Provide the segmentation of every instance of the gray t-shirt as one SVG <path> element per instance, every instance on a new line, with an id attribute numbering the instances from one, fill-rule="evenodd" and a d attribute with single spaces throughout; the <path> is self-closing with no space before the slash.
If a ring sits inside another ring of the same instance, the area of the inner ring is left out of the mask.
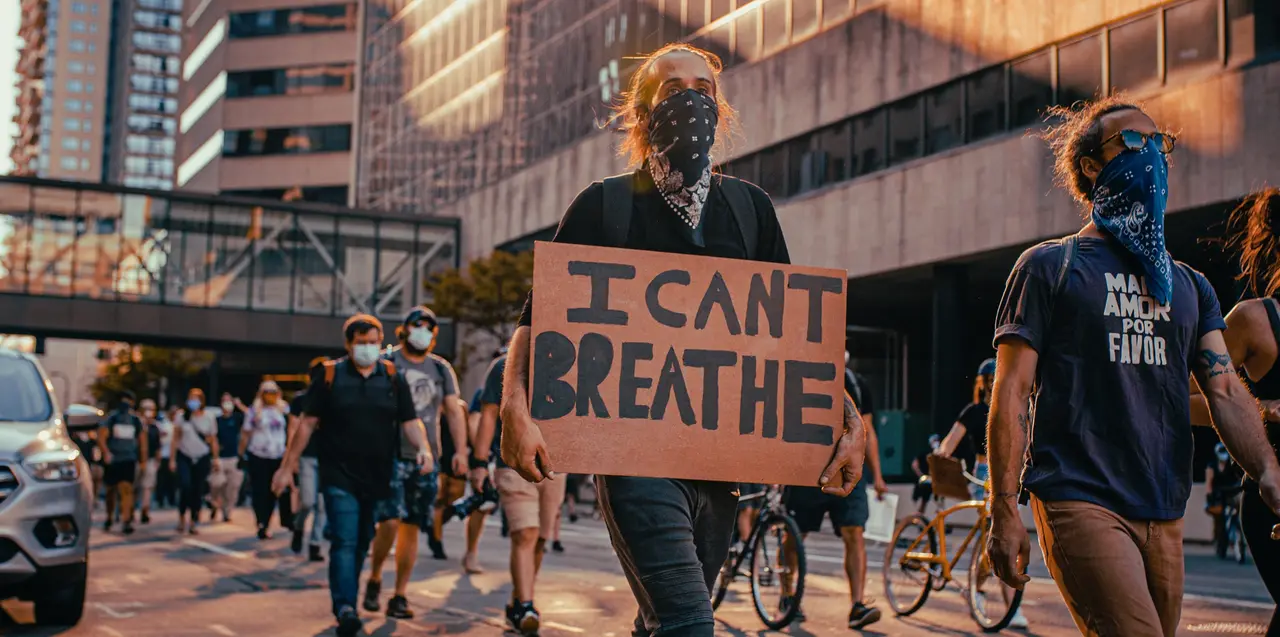
<path id="1" fill-rule="evenodd" d="M 140 452 L 138 438 L 142 430 L 141 421 L 130 411 L 116 410 L 109 415 L 102 425 L 107 441 L 106 445 L 112 456 L 112 462 L 136 462 L 139 458 Z"/>
<path id="2" fill-rule="evenodd" d="M 401 349 L 397 348 L 389 356 L 399 374 L 404 376 L 410 389 L 415 410 L 424 425 L 433 456 L 441 463 L 447 463 L 450 459 L 440 458 L 440 445 L 439 424 L 442 410 L 441 406 L 444 399 L 458 395 L 458 384 L 455 372 L 449 363 L 439 356 L 429 354 L 419 362 L 414 362 L 405 357 Z M 413 460 L 416 456 L 416 451 L 409 439 L 402 433 L 401 437 L 400 454 L 402 459 Z"/>

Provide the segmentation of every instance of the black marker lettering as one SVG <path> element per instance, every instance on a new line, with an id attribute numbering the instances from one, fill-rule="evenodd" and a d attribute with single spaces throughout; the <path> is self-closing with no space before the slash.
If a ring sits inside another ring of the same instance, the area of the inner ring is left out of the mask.
<path id="1" fill-rule="evenodd" d="M 682 422 L 687 425 L 694 425 L 696 421 L 686 383 L 674 348 L 670 348 L 665 360 L 654 394 L 654 401 L 650 414 L 650 420 L 662 420 L 665 414 L 665 410 L 672 393 L 674 392 L 678 409 L 680 413 Z"/>
<path id="2" fill-rule="evenodd" d="M 687 315 L 669 310 L 661 305 L 659 295 L 662 287 L 668 284 L 689 285 L 691 280 L 689 272 L 681 270 L 667 270 L 655 276 L 646 289 L 646 303 L 649 311 L 654 320 L 663 325 L 675 328 L 683 328 L 687 323 Z"/>
<path id="3" fill-rule="evenodd" d="M 702 428 L 708 430 L 716 430 L 718 426 L 718 414 L 719 396 L 718 389 L 720 368 L 734 365 L 738 361 L 736 352 L 713 350 L 694 350 L 685 350 L 683 358 L 684 365 L 691 367 L 703 369 L 702 403 Z"/>
<path id="4" fill-rule="evenodd" d="M 728 288 L 720 272 L 716 272 L 711 281 L 702 300 L 695 318 L 694 328 L 698 330 L 705 329 L 713 305 L 720 305 L 729 334 L 737 335 L 741 333 L 741 326 L 732 302 Z"/>
<path id="5" fill-rule="evenodd" d="M 576 354 L 574 344 L 562 334 L 548 330 L 537 335 L 533 344 L 533 374 L 530 413 L 534 420 L 554 420 L 564 417 L 573 411 L 575 400 L 574 386 L 561 379 L 573 366 Z"/>
<path id="6" fill-rule="evenodd" d="M 627 325 L 628 319 L 626 312 L 609 309 L 609 279 L 631 280 L 635 278 L 636 270 L 634 266 L 622 264 L 576 261 L 569 261 L 568 266 L 568 274 L 575 276 L 589 276 L 591 285 L 590 307 L 584 308 L 572 308 L 567 310 L 567 323 L 583 323 L 607 325 Z"/>
<path id="7" fill-rule="evenodd" d="M 752 336 L 759 334 L 759 318 L 762 310 L 769 324 L 769 335 L 774 338 L 781 338 L 783 330 L 783 313 L 785 296 L 784 277 L 782 270 L 773 270 L 770 276 L 770 285 L 766 289 L 762 275 L 758 273 L 752 276 L 748 299 L 746 318 L 746 334 Z"/>
<path id="8" fill-rule="evenodd" d="M 580 340 L 578 349 L 576 415 L 580 417 L 588 415 L 588 409 L 592 410 L 596 418 L 609 418 L 609 412 L 599 391 L 599 385 L 608 377 L 613 359 L 613 346 L 608 337 L 597 333 L 585 333 Z"/>
<path id="9" fill-rule="evenodd" d="M 778 361 L 766 359 L 764 363 L 764 377 L 761 386 L 754 385 L 757 372 L 757 356 L 743 356 L 740 402 L 740 435 L 749 435 L 754 433 L 756 407 L 757 403 L 763 403 L 764 409 L 762 427 L 762 436 L 768 438 L 776 438 L 778 425 Z"/>
<path id="10" fill-rule="evenodd" d="M 831 409 L 833 402 L 831 395 L 804 393 L 804 382 L 807 378 L 822 381 L 833 381 L 836 377 L 836 368 L 833 364 L 788 360 L 785 364 L 783 432 L 782 437 L 785 442 L 819 444 L 828 446 L 832 444 L 834 439 L 833 427 L 805 422 L 803 412 L 805 408 Z"/>
<path id="11" fill-rule="evenodd" d="M 629 342 L 623 342 L 621 350 L 621 375 L 619 383 L 619 417 L 625 419 L 647 419 L 649 414 L 649 406 L 636 403 L 638 390 L 650 388 L 654 382 L 651 378 L 643 378 L 635 376 L 635 364 L 637 360 L 653 360 L 653 345 L 649 343 Z"/>
<path id="12" fill-rule="evenodd" d="M 789 289 L 799 289 L 808 291 L 808 300 L 807 341 L 815 343 L 822 343 L 822 297 L 823 293 L 839 294 L 843 289 L 844 282 L 840 278 L 817 276 L 797 273 L 793 273 L 789 278 L 788 285 Z M 790 383 L 789 379 L 785 382 Z"/>

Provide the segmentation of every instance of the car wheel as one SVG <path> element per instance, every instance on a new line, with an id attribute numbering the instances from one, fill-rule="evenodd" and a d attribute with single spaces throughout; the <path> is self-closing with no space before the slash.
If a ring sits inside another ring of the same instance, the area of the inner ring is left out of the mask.
<path id="1" fill-rule="evenodd" d="M 74 574 L 66 583 L 44 596 L 34 600 L 34 612 L 35 620 L 38 625 L 53 626 L 73 626 L 79 623 L 83 615 L 87 585 L 87 562 L 75 568 Z"/>

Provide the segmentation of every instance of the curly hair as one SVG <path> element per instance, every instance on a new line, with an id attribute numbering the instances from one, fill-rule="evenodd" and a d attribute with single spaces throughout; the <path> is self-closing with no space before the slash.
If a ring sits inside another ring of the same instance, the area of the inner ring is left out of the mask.
<path id="1" fill-rule="evenodd" d="M 1239 251 L 1240 280 L 1245 281 L 1254 296 L 1275 296 L 1280 290 L 1280 188 L 1269 187 L 1247 197 L 1232 213 L 1228 222 L 1233 233 L 1227 245 Z"/>
<path id="2" fill-rule="evenodd" d="M 658 60 L 669 53 L 680 51 L 697 55 L 703 59 L 712 72 L 719 120 L 714 154 L 726 147 L 729 134 L 736 128 L 737 120 L 736 112 L 726 100 L 719 80 L 724 67 L 721 59 L 713 53 L 684 43 L 674 43 L 663 46 L 646 57 L 630 78 L 627 90 L 623 92 L 610 121 L 619 123 L 625 137 L 619 147 L 619 154 L 628 158 L 629 165 L 634 168 L 642 165 L 650 153 L 649 134 L 648 128 L 651 102 L 658 87 L 656 82 L 652 81 L 652 70 Z"/>
<path id="3" fill-rule="evenodd" d="M 1140 106 L 1119 96 L 1109 96 L 1086 102 L 1078 102 L 1070 107 L 1056 106 L 1049 109 L 1045 119 L 1059 119 L 1058 123 L 1044 130 L 1041 136 L 1048 144 L 1054 155 L 1054 171 L 1056 182 L 1081 204 L 1091 203 L 1093 181 L 1082 171 L 1081 160 L 1086 157 L 1098 159 L 1101 149 L 1103 128 L 1100 119 L 1109 114 L 1126 110 L 1142 110 Z"/>

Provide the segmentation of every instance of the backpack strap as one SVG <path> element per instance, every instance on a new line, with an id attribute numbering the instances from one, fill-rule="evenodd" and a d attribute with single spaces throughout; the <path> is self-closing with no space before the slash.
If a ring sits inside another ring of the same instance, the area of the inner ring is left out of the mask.
<path id="1" fill-rule="evenodd" d="M 380 360 L 389 376 L 393 377 L 396 375 L 397 369 L 394 362 L 388 359 L 384 358 Z"/>
<path id="2" fill-rule="evenodd" d="M 745 183 L 736 178 L 721 175 L 718 179 L 720 188 L 737 223 L 746 253 L 747 260 L 755 260 L 757 255 L 759 228 L 758 216 L 751 193 Z"/>
<path id="3" fill-rule="evenodd" d="M 334 360 L 326 360 L 323 364 L 324 383 L 327 388 L 332 388 L 334 380 L 336 367 L 338 361 Z"/>
<path id="4" fill-rule="evenodd" d="M 621 248 L 625 246 L 629 233 L 633 209 L 633 173 L 625 173 L 606 178 L 602 181 L 603 189 L 602 227 L 606 246 Z"/>
<path id="5" fill-rule="evenodd" d="M 1065 289 L 1070 269 L 1078 253 L 1079 241 L 1079 235 L 1074 234 L 1059 240 L 1064 249 L 1057 273 L 1050 301 L 1050 317 L 1053 317 L 1053 310 L 1058 298 Z"/>

